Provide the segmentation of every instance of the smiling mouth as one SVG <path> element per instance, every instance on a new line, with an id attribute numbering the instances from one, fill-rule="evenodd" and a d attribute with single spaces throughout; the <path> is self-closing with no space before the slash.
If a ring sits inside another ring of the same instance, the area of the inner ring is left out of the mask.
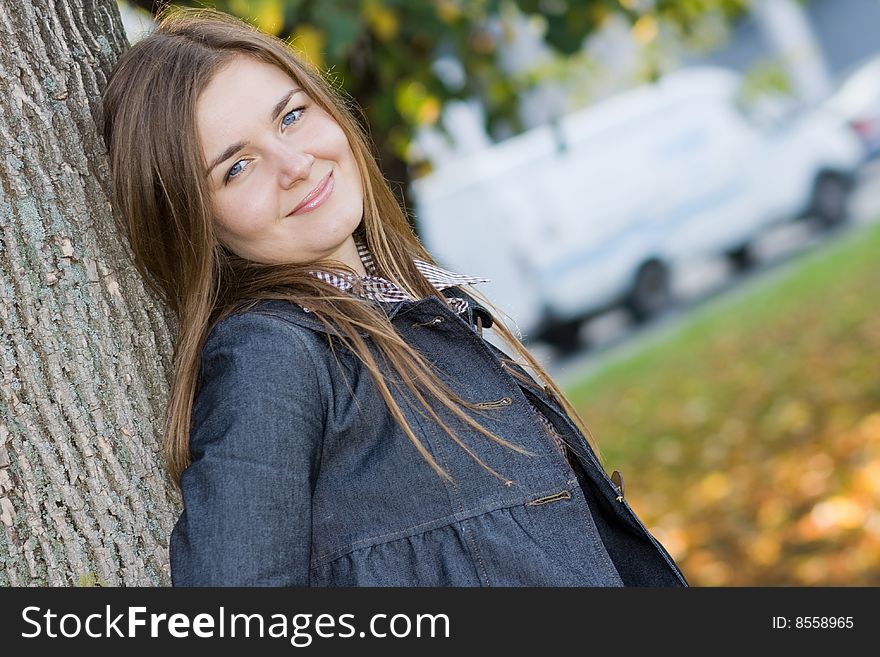
<path id="1" fill-rule="evenodd" d="M 297 206 L 290 212 L 288 216 L 299 215 L 309 212 L 320 206 L 331 194 L 334 188 L 334 184 L 333 171 L 331 170 L 319 183 L 313 190 L 309 192 Z"/>

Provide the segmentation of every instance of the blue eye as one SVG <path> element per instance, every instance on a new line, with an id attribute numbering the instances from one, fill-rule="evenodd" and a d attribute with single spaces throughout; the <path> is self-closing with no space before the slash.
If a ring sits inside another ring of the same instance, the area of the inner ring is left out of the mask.
<path id="1" fill-rule="evenodd" d="M 239 175 L 247 166 L 247 161 L 243 159 L 237 161 L 228 171 L 224 180 L 224 184 L 233 178 Z"/>
<path id="2" fill-rule="evenodd" d="M 283 127 L 287 127 L 292 124 L 296 122 L 305 110 L 304 106 L 292 110 L 283 116 L 281 123 Z"/>

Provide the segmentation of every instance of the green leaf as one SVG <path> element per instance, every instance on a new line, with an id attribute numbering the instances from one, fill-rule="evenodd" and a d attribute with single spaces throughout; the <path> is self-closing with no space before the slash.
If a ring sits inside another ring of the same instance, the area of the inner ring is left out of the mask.
<path id="1" fill-rule="evenodd" d="M 326 36 L 327 58 L 328 62 L 338 61 L 346 58 L 352 51 L 365 28 L 358 14 L 351 11 L 351 3 L 325 1 L 315 4 L 312 14 L 313 21 L 323 30 Z"/>

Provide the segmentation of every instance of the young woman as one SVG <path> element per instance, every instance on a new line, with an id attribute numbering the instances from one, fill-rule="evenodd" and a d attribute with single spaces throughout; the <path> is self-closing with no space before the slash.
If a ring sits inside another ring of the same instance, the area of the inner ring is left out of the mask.
<path id="1" fill-rule="evenodd" d="M 371 154 L 369 142 L 342 96 L 280 42 L 225 14 L 187 11 L 167 15 L 153 34 L 131 47 L 115 68 L 104 95 L 105 137 L 112 164 L 115 208 L 140 271 L 171 308 L 180 323 L 164 448 L 171 474 L 182 490 L 184 509 L 169 541 L 173 585 L 427 586 L 688 586 L 678 567 L 627 505 L 619 472 L 608 478 L 588 431 L 556 385 L 471 286 L 481 280 L 440 269 L 417 240 Z M 492 328 L 522 363 L 483 340 L 482 330 Z"/>

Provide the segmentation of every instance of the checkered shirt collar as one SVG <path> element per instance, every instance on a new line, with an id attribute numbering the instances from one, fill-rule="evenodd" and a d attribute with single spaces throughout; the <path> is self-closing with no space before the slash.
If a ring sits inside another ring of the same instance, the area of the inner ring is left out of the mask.
<path id="1" fill-rule="evenodd" d="M 311 272 L 316 277 L 344 291 L 349 291 L 367 299 L 379 302 L 395 302 L 407 300 L 415 300 L 410 294 L 392 282 L 378 275 L 372 256 L 366 244 L 360 240 L 356 240 L 357 251 L 367 273 L 366 276 L 318 271 Z M 414 265 L 436 289 L 441 290 L 455 286 L 488 283 L 489 279 L 460 275 L 415 258 Z M 458 314 L 464 312 L 467 307 L 467 300 L 459 298 L 449 298 L 448 302 Z"/>

